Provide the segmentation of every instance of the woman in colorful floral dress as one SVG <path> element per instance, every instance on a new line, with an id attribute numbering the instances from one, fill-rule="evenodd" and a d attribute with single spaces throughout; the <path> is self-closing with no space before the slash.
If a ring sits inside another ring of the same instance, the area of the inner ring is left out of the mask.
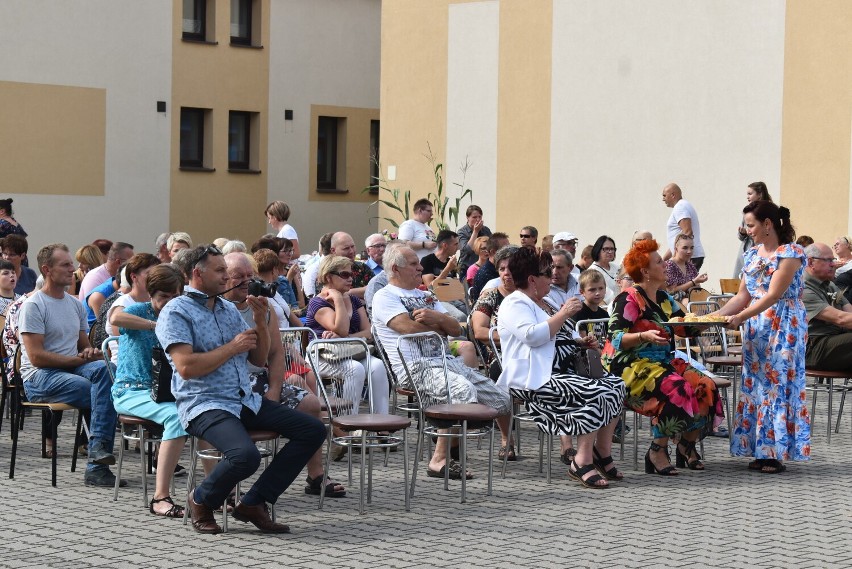
<path id="1" fill-rule="evenodd" d="M 636 284 L 620 293 L 615 299 L 609 326 L 610 337 L 604 349 L 604 361 L 611 373 L 622 376 L 628 390 L 626 404 L 636 412 L 652 417 L 653 442 L 645 458 L 645 472 L 668 476 L 677 475 L 677 471 L 668 458 L 668 441 L 671 436 L 681 435 L 676 448 L 677 465 L 695 470 L 704 470 L 702 460 L 695 447 L 698 440 L 709 433 L 722 421 L 723 412 L 716 385 L 712 379 L 675 355 L 670 329 L 662 324 L 684 314 L 666 291 L 666 277 L 664 265 L 655 240 L 644 240 L 636 243 L 624 258 L 624 267 Z M 698 334 L 694 328 L 675 327 L 674 332 L 681 336 Z"/>
<path id="2" fill-rule="evenodd" d="M 736 456 L 754 456 L 748 468 L 766 473 L 779 473 L 787 469 L 782 461 L 790 460 L 799 461 L 808 460 L 810 453 L 810 424 L 805 399 L 805 350 L 807 338 L 806 312 L 802 300 L 804 287 L 803 274 L 806 257 L 802 248 L 794 243 L 795 232 L 790 222 L 789 210 L 767 201 L 755 201 L 744 207 L 746 230 L 756 245 L 744 254 L 743 280 L 737 295 L 722 308 L 720 314 L 729 316 L 729 327 L 743 326 L 743 359 L 741 397 L 737 406 L 730 452 Z"/>

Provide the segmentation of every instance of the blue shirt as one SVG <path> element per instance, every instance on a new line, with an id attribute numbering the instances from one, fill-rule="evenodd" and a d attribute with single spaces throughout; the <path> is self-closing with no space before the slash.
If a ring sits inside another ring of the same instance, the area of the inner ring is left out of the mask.
<path id="1" fill-rule="evenodd" d="M 376 263 L 372 258 L 368 258 L 365 263 L 372 271 L 374 276 L 377 275 L 383 271 L 382 266 Z"/>
<path id="2" fill-rule="evenodd" d="M 239 418 L 244 405 L 256 414 L 261 406 L 261 397 L 252 391 L 247 365 L 248 353 L 242 353 L 232 357 L 212 372 L 199 378 L 182 378 L 175 368 L 169 349 L 176 344 L 189 344 L 195 353 L 208 352 L 228 343 L 238 334 L 249 329 L 234 304 L 217 297 L 212 311 L 207 308 L 207 301 L 184 294 L 168 302 L 159 315 L 156 327 L 157 338 L 166 352 L 173 369 L 172 388 L 182 426 L 187 429 L 190 421 L 203 412 L 216 409 L 228 412 Z M 187 286 L 184 293 L 199 293 L 196 289 Z"/>
<path id="3" fill-rule="evenodd" d="M 26 294 L 34 289 L 38 278 L 34 270 L 24 266 L 21 266 L 21 274 L 17 281 L 14 292 L 18 294 Z"/>
<path id="4" fill-rule="evenodd" d="M 277 291 L 286 302 L 293 308 L 298 308 L 298 300 L 295 292 L 292 287 L 291 283 L 283 276 L 279 276 L 277 280 Z"/>
<path id="5" fill-rule="evenodd" d="M 89 304 L 89 297 L 96 292 L 100 293 L 106 298 L 110 297 L 116 290 L 113 285 L 114 282 L 112 276 L 109 279 L 94 289 L 86 297 L 84 305 L 85 305 L 87 317 L 87 322 L 90 328 L 97 319 L 97 314 L 95 314 Z"/>
<path id="6" fill-rule="evenodd" d="M 120 328 L 120 349 L 118 353 L 116 380 L 112 388 L 112 393 L 114 398 L 120 397 L 127 389 L 151 389 L 152 349 L 160 344 L 153 330 L 143 330 Z M 132 304 L 124 309 L 124 313 L 153 321 L 157 320 L 150 302 Z"/>

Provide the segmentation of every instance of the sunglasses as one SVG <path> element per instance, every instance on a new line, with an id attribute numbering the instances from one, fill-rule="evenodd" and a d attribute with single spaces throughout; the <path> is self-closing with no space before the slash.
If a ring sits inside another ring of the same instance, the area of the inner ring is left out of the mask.
<path id="1" fill-rule="evenodd" d="M 522 239 L 527 239 L 532 238 L 532 235 L 526 234 L 520 234 L 519 238 L 520 237 Z"/>
<path id="2" fill-rule="evenodd" d="M 353 273 L 348 271 L 343 271 L 339 272 L 330 272 L 329 274 L 335 275 L 345 280 L 347 279 L 351 279 L 353 277 Z"/>
<path id="3" fill-rule="evenodd" d="M 198 262 L 203 261 L 206 257 L 210 255 L 219 256 L 223 255 L 222 251 L 215 245 L 210 244 L 206 247 L 203 254 L 199 259 Z"/>

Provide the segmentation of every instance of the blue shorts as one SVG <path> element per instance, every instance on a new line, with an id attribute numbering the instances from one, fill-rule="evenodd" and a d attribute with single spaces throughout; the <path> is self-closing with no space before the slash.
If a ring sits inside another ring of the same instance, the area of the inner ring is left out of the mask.
<path id="1" fill-rule="evenodd" d="M 169 440 L 188 436 L 187 432 L 181 427 L 175 402 L 156 403 L 152 400 L 149 389 L 128 388 L 117 397 L 113 395 L 113 402 L 117 413 L 131 415 L 152 421 L 162 425 L 164 429 L 163 440 Z"/>

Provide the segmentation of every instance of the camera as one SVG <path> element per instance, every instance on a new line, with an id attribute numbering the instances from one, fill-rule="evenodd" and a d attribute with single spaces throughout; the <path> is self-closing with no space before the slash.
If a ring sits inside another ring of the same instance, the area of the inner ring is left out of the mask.
<path id="1" fill-rule="evenodd" d="M 273 298 L 277 291 L 277 287 L 275 283 L 267 283 L 260 279 L 255 277 L 250 279 L 248 282 L 248 294 L 252 296 L 261 297 Z"/>

